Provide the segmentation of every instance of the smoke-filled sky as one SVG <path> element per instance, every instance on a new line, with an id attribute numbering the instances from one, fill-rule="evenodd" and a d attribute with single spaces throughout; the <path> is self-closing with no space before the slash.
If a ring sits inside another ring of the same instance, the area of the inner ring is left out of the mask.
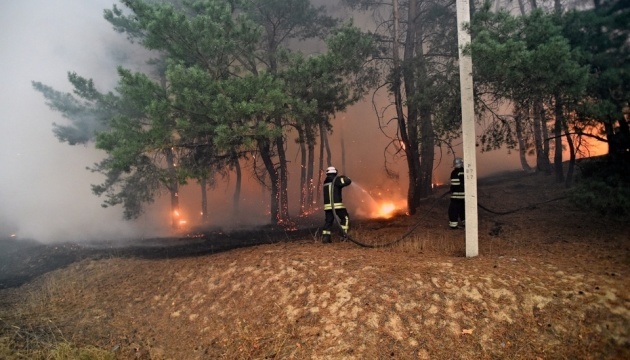
<path id="1" fill-rule="evenodd" d="M 90 145 L 74 147 L 58 141 L 52 134 L 52 123 L 65 123 L 64 119 L 45 105 L 44 97 L 32 88 L 31 81 L 38 81 L 64 92 L 73 90 L 66 78 L 69 71 L 94 80 L 101 92 L 111 90 L 117 81 L 116 66 L 121 64 L 134 70 L 133 52 L 138 50 L 129 44 L 123 35 L 116 33 L 103 18 L 103 10 L 112 7 L 114 0 L 22 0 L 0 2 L 0 77 L 2 85 L 0 94 L 0 238 L 15 234 L 20 238 L 32 238 L 46 242 L 65 240 L 72 241 L 150 236 L 156 229 L 149 215 L 135 222 L 123 222 L 120 208 L 100 208 L 101 200 L 91 193 L 90 185 L 102 182 L 102 175 L 90 173 L 86 168 L 102 158 L 103 154 Z M 344 121 L 343 131 L 339 125 L 330 141 L 337 150 L 343 133 L 346 152 L 345 169 L 357 184 L 373 184 L 385 178 L 383 171 L 383 148 L 388 140 L 383 137 L 369 101 L 364 101 L 345 114 L 339 114 L 336 121 Z M 492 169 L 484 168 L 483 157 L 479 161 L 479 175 L 499 170 L 518 168 L 516 153 L 510 156 L 510 165 L 502 168 L 496 158 L 505 159 L 507 153 L 501 152 L 485 163 L 494 165 Z M 451 157 L 444 157 L 445 164 L 436 173 L 437 180 L 444 182 L 450 167 Z M 221 183 L 214 192 L 231 197 L 230 183 Z M 342 168 L 341 156 L 338 151 L 333 155 L 333 161 L 337 167 Z M 399 185 L 403 199 L 406 186 L 403 179 Z M 253 195 L 259 204 L 268 195 Z M 297 154 L 291 154 L 295 163 L 299 162 Z M 245 191 L 243 197 L 253 197 Z M 259 186 L 252 193 L 259 194 Z"/>
<path id="2" fill-rule="evenodd" d="M 121 221 L 121 209 L 102 209 L 98 198 L 91 194 L 90 184 L 98 183 L 103 179 L 85 169 L 99 159 L 101 155 L 89 147 L 77 148 L 59 142 L 52 134 L 52 122 L 64 123 L 64 119 L 46 106 L 43 96 L 32 88 L 31 81 L 39 81 L 61 91 L 72 91 L 66 75 L 70 71 L 95 80 L 102 89 L 112 89 L 116 80 L 116 64 L 122 60 L 112 58 L 112 49 L 128 45 L 124 36 L 115 33 L 108 22 L 103 19 L 103 10 L 112 7 L 113 0 L 21 0 L 17 1 L 1 1 L 0 7 L 0 137 L 0 238 L 15 233 L 20 237 L 33 238 L 44 241 L 118 237 L 133 233 L 137 225 Z"/>

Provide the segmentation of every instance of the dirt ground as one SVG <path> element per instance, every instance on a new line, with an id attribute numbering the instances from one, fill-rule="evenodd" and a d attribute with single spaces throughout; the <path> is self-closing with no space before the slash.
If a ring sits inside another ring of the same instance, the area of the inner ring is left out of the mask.
<path id="1" fill-rule="evenodd" d="M 356 241 L 376 247 L 365 247 L 337 238 L 333 244 L 321 244 L 316 235 L 324 214 L 302 222 L 299 231 L 281 231 L 271 228 L 226 232 L 219 229 L 173 238 L 140 240 L 126 243 L 44 245 L 12 239 L 1 240 L 0 271 L 0 358 L 19 359 L 64 342 L 78 348 L 92 346 L 104 350 L 111 359 L 134 359 L 629 359 L 630 349 L 630 224 L 626 221 L 616 221 L 575 209 L 563 196 L 565 188 L 553 184 L 553 178 L 539 175 L 495 177 L 479 183 L 478 198 L 483 207 L 500 213 L 520 209 L 505 216 L 479 209 L 479 257 L 466 258 L 465 229 L 448 230 L 446 214 L 448 198 L 427 198 L 415 216 L 401 215 L 389 220 L 354 220 L 351 235 Z"/>

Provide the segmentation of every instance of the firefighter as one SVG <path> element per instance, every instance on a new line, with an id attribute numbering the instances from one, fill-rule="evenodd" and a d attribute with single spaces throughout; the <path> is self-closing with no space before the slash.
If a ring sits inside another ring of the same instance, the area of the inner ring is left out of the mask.
<path id="1" fill-rule="evenodd" d="M 343 237 L 346 238 L 349 228 L 349 216 L 342 199 L 342 188 L 351 184 L 351 179 L 343 175 L 337 175 L 337 169 L 331 166 L 327 168 L 323 188 L 325 219 L 325 224 L 322 233 L 324 243 L 331 243 L 331 231 L 335 218 L 335 214 L 338 216 L 341 227 L 343 231 Z"/>
<path id="2" fill-rule="evenodd" d="M 457 229 L 460 224 L 463 226 L 465 225 L 465 200 L 463 158 L 455 158 L 453 165 L 454 168 L 450 176 L 450 195 L 451 193 L 449 208 L 448 207 L 449 227 L 451 229 Z"/>

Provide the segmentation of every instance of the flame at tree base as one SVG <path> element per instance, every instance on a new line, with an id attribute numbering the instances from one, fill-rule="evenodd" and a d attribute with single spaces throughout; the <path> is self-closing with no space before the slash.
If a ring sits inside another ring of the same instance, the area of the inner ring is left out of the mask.
<path id="1" fill-rule="evenodd" d="M 406 204 L 400 201 L 396 202 L 387 200 L 383 200 L 382 202 L 378 203 L 375 202 L 375 207 L 371 211 L 371 218 L 376 218 L 389 219 L 397 215 L 406 211 Z"/>

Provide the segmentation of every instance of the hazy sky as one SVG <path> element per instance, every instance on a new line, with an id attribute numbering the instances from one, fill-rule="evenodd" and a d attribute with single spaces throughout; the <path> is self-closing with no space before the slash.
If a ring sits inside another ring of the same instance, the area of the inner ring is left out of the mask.
<path id="1" fill-rule="evenodd" d="M 103 18 L 103 10 L 112 7 L 114 0 L 21 0 L 0 2 L 0 141 L 0 238 L 15 232 L 20 238 L 35 238 L 42 241 L 63 240 L 80 240 L 84 238 L 106 238 L 130 233 L 137 225 L 121 221 L 121 209 L 101 209 L 100 199 L 91 194 L 90 184 L 99 183 L 103 178 L 84 169 L 103 156 L 92 149 L 83 147 L 79 149 L 60 142 L 52 135 L 52 122 L 64 123 L 64 119 L 45 105 L 44 97 L 32 88 L 31 81 L 39 81 L 61 91 L 72 91 L 66 75 L 70 71 L 95 80 L 100 90 L 109 90 L 116 82 L 116 62 L 111 59 L 110 50 L 117 44 L 127 44 L 125 37 L 117 34 Z"/>

